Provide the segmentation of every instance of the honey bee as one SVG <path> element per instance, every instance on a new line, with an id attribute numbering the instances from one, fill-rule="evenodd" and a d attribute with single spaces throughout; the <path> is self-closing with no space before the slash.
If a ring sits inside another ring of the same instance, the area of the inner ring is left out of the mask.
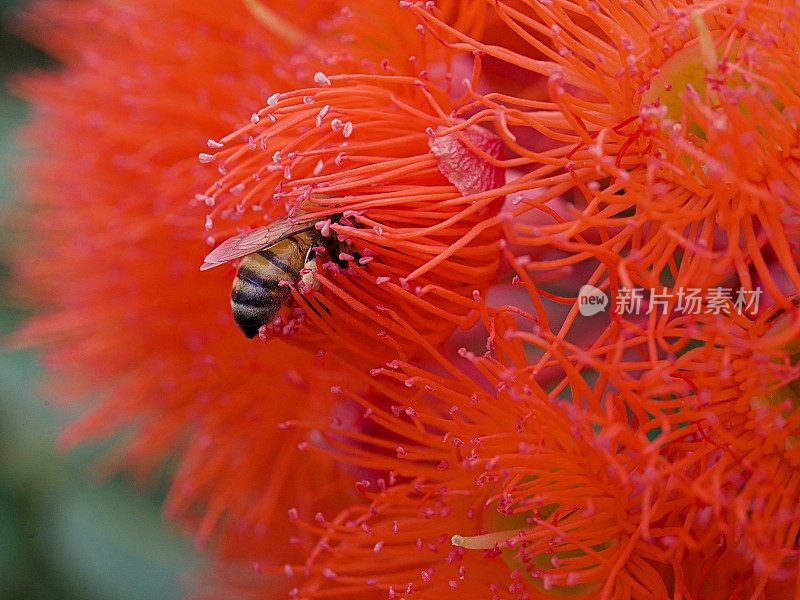
<path id="1" fill-rule="evenodd" d="M 318 220 L 308 220 L 291 223 L 283 218 L 269 225 L 230 238 L 207 255 L 200 269 L 206 270 L 242 257 L 232 288 L 231 305 L 235 321 L 246 336 L 251 339 L 257 335 L 261 326 L 272 322 L 278 312 L 290 300 L 290 287 L 280 283 L 286 281 L 296 284 L 302 282 L 313 288 L 316 265 L 314 247 L 326 247 L 333 253 L 334 238 L 325 238 L 315 227 Z"/>

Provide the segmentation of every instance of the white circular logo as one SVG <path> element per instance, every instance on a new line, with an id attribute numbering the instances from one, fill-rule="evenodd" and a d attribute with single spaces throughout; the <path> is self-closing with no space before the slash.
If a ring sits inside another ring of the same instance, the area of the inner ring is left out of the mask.
<path id="1" fill-rule="evenodd" d="M 608 297 L 603 291 L 592 285 L 587 284 L 580 288 L 577 301 L 580 313 L 584 316 L 591 316 L 606 310 L 608 305 Z"/>

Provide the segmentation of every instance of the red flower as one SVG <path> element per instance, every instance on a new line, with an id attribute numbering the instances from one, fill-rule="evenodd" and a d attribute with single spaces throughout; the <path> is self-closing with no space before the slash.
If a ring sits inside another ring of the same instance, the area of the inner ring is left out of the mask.
<path id="1" fill-rule="evenodd" d="M 431 350 L 429 364 L 399 360 L 373 371 L 372 384 L 354 375 L 346 392 L 365 409 L 363 418 L 331 426 L 298 422 L 293 425 L 324 429 L 327 448 L 337 449 L 341 459 L 368 470 L 358 487 L 366 499 L 334 517 L 322 515 L 304 527 L 321 538 L 304 565 L 293 566 L 292 573 L 311 572 L 299 589 L 297 597 L 413 595 L 425 599 L 453 589 L 470 597 L 543 598 L 565 593 L 601 598 L 722 597 L 768 589 L 779 592 L 796 573 L 798 529 L 796 470 L 793 457 L 797 415 L 793 405 L 771 391 L 783 387 L 785 396 L 799 375 L 784 345 L 796 335 L 797 321 L 764 337 L 764 325 L 779 322 L 768 315 L 756 323 L 712 314 L 674 319 L 643 327 L 631 321 L 612 325 L 586 346 L 576 346 L 542 329 L 537 335 L 510 324 L 508 309 L 486 309 L 490 354 L 480 358 L 460 352 L 483 376 L 468 377 L 465 366 Z M 545 353 L 537 364 L 527 356 Z M 759 368 L 759 377 L 742 369 Z M 358 393 L 370 386 L 373 394 Z"/>
<path id="2" fill-rule="evenodd" d="M 66 444 L 115 435 L 122 437 L 115 459 L 142 477 L 172 452 L 180 458 L 166 509 L 218 549 L 237 595 L 269 595 L 280 563 L 298 598 L 438 596 L 451 591 L 474 598 L 726 598 L 784 589 L 796 575 L 798 531 L 797 311 L 790 296 L 800 283 L 792 237 L 797 227 L 797 93 L 792 12 L 762 2 L 682 5 L 501 1 L 484 2 L 360 3 L 355 11 L 333 2 L 279 6 L 247 0 L 222 14 L 207 2 L 177 2 L 167 8 L 150 1 L 133 5 L 44 4 L 31 16 L 31 32 L 66 63 L 62 73 L 26 78 L 19 87 L 35 104 L 20 226 L 32 241 L 14 258 L 22 289 L 40 311 L 19 338 L 43 346 L 63 398 L 100 397 L 93 409 L 64 435 Z M 233 266 L 203 274 L 196 269 L 212 244 L 281 219 L 314 221 L 323 239 L 313 278 L 290 282 L 291 302 L 260 333 L 281 333 L 266 346 L 246 343 L 226 308 Z M 775 306 L 762 318 L 728 313 L 679 316 L 673 301 L 662 314 L 582 318 L 568 296 L 587 281 L 609 291 L 633 284 L 669 288 L 762 283 Z M 515 274 L 499 302 L 494 284 L 503 257 Z M 548 272 L 562 294 L 539 289 L 541 271 Z M 457 338 L 469 346 L 449 356 Z"/>
<path id="3" fill-rule="evenodd" d="M 718 317 L 687 328 L 685 340 L 703 341 L 702 345 L 686 352 L 677 362 L 675 376 L 684 383 L 673 396 L 680 398 L 682 409 L 674 418 L 675 447 L 684 465 L 695 464 L 687 472 L 691 477 L 692 492 L 702 508 L 694 525 L 687 524 L 688 529 L 701 533 L 709 521 L 715 521 L 729 550 L 747 565 L 749 576 L 740 578 L 758 589 L 771 579 L 785 580 L 790 573 L 796 576 L 797 538 L 800 531 L 800 513 L 797 501 L 800 496 L 800 482 L 797 477 L 798 453 L 796 445 L 800 428 L 796 382 L 799 378 L 796 339 L 800 323 L 794 308 L 789 312 L 777 306 L 754 321 Z"/>
<path id="4" fill-rule="evenodd" d="M 800 283 L 792 241 L 798 224 L 797 132 L 799 101 L 794 40 L 797 11 L 777 9 L 763 2 L 649 4 L 630 11 L 624 3 L 608 1 L 579 4 L 526 0 L 518 2 L 489 1 L 512 42 L 492 46 L 452 28 L 419 3 L 411 9 L 434 33 L 461 39 L 453 48 L 480 52 L 537 77 L 547 77 L 546 96 L 476 93 L 470 121 L 496 120 L 505 143 L 520 156 L 513 162 L 527 171 L 504 191 L 529 193 L 513 213 L 518 216 L 535 209 L 552 220 L 547 225 L 512 224 L 512 240 L 533 248 L 556 247 L 571 253 L 567 259 L 530 265 L 538 271 L 599 260 L 614 284 L 657 286 L 676 278 L 685 285 L 710 286 L 737 275 L 747 289 L 754 273 L 761 277 L 766 291 L 775 299 L 798 290 Z M 575 205 L 567 218 L 549 208 L 553 198 L 569 192 Z M 528 132 L 536 131 L 550 143 L 531 143 Z M 790 287 L 781 291 L 777 282 L 785 277 Z"/>
<path id="5" fill-rule="evenodd" d="M 454 109 L 444 90 L 406 76 L 328 76 L 318 73 L 323 89 L 303 89 L 273 96 L 266 107 L 254 115 L 251 124 L 222 139 L 219 151 L 202 159 L 216 163 L 223 176 L 201 196 L 215 207 L 208 218 L 209 227 L 219 222 L 218 217 L 264 223 L 288 213 L 289 218 L 318 219 L 323 236 L 337 238 L 342 244 L 324 259 L 323 270 L 314 277 L 326 291 L 308 298 L 312 308 L 304 311 L 300 318 L 321 322 L 325 335 L 314 338 L 313 347 L 324 347 L 340 336 L 373 337 L 378 330 L 365 328 L 355 311 L 390 310 L 432 341 L 443 341 L 455 326 L 466 327 L 472 320 L 469 301 L 474 291 L 485 292 L 500 264 L 500 227 L 490 220 L 499 208 L 495 189 L 504 183 L 498 160 L 502 147 L 495 135 L 480 127 L 463 128 L 447 116 Z M 284 319 L 271 326 L 277 332 L 286 331 Z M 348 261 L 342 278 L 336 259 Z M 309 335 L 306 331 L 299 343 L 309 345 Z M 398 332 L 397 325 L 387 321 L 386 328 Z M 233 233 L 229 225 L 221 237 Z"/>
<path id="6" fill-rule="evenodd" d="M 664 597 L 666 588 L 655 565 L 672 554 L 642 538 L 641 519 L 644 515 L 659 523 L 675 510 L 667 504 L 647 514 L 644 503 L 657 502 L 660 476 L 649 464 L 658 459 L 648 440 L 614 415 L 584 414 L 576 407 L 595 402 L 603 390 L 590 388 L 573 368 L 556 360 L 565 378 L 549 393 L 527 372 L 520 342 L 503 343 L 502 320 L 495 341 L 501 361 L 472 357 L 487 381 L 472 381 L 438 353 L 432 356 L 441 366 L 430 371 L 399 360 L 385 369 L 372 385 L 386 397 L 381 403 L 350 392 L 365 409 L 364 418 L 381 426 L 379 434 L 352 433 L 353 424 L 327 429 L 330 444 L 340 447 L 345 460 L 380 470 L 391 469 L 389 480 L 369 479 L 360 484 L 366 501 L 327 521 L 321 517 L 308 527 L 322 538 L 304 566 L 313 573 L 300 589 L 297 597 L 404 595 L 431 598 L 453 589 L 468 597 L 526 598 L 546 597 L 555 592 L 641 597 Z M 557 399 L 565 385 L 572 395 L 572 404 Z M 343 438 L 359 443 L 350 449 L 335 440 Z M 401 439 L 386 439 L 386 432 L 392 432 Z M 354 389 L 366 384 L 354 380 Z"/>

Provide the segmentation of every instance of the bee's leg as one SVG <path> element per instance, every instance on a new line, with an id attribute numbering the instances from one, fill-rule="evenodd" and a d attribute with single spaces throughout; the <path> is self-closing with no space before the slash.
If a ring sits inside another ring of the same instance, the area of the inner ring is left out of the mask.
<path id="1" fill-rule="evenodd" d="M 304 260 L 304 265 L 300 272 L 301 276 L 300 283 L 300 291 L 304 294 L 314 291 L 319 291 L 320 285 L 315 276 L 317 272 L 317 265 L 316 256 L 313 248 L 310 248 L 307 253 Z"/>
<path id="2" fill-rule="evenodd" d="M 301 277 L 299 287 L 301 293 L 305 295 L 312 291 L 318 291 L 321 287 L 315 276 L 318 272 L 317 263 L 317 256 L 315 247 L 311 247 L 307 252 L 304 261 L 304 268 L 300 271 Z M 328 308 L 318 300 L 315 304 L 314 300 L 309 300 L 306 304 L 314 313 L 321 317 L 323 316 L 317 308 L 317 304 L 329 315 L 331 314 Z"/>

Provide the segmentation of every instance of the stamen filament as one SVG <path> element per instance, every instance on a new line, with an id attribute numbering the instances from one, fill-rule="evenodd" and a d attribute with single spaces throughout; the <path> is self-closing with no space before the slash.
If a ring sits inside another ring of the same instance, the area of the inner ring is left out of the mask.
<path id="1" fill-rule="evenodd" d="M 451 541 L 452 545 L 472 550 L 488 550 L 510 539 L 520 532 L 517 530 L 504 530 L 506 531 L 493 532 L 472 536 L 464 536 L 457 534 L 452 536 Z"/>

